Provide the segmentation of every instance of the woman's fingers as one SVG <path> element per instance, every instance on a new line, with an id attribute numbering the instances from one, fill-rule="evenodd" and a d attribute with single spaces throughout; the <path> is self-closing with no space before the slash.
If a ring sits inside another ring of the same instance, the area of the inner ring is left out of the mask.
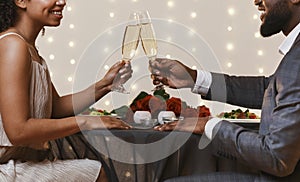
<path id="1" fill-rule="evenodd" d="M 132 127 L 129 125 L 125 122 L 121 120 L 114 117 L 108 116 L 101 116 L 101 119 L 107 129 L 129 129 Z"/>
<path id="2" fill-rule="evenodd" d="M 124 65 L 119 71 L 120 76 L 121 74 L 120 78 L 128 80 L 126 79 L 128 79 L 132 77 L 133 71 L 131 67 L 131 66 L 130 62 L 128 62 L 125 64 Z"/>

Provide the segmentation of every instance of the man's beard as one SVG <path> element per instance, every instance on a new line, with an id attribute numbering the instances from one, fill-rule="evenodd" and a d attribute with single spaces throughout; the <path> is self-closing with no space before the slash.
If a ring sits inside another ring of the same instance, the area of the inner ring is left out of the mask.
<path id="1" fill-rule="evenodd" d="M 264 17 L 264 21 L 261 26 L 260 28 L 260 32 L 263 37 L 267 37 L 271 36 L 280 32 L 290 19 L 292 15 L 291 11 L 290 11 L 288 6 L 287 1 L 283 0 L 279 0 L 276 4 L 273 5 L 272 9 L 270 9 L 269 13 Z"/>

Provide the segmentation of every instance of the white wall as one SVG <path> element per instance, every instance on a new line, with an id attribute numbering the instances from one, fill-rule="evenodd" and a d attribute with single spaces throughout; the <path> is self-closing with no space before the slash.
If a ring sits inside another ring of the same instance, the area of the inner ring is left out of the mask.
<path id="1" fill-rule="evenodd" d="M 283 39 L 281 34 L 268 38 L 257 37 L 260 23 L 260 14 L 251 0 L 218 0 L 214 1 L 206 0 L 96 0 L 91 1 L 69 0 L 66 8 L 61 26 L 57 28 L 46 28 L 46 35 L 38 40 L 39 51 L 46 60 L 49 66 L 53 81 L 60 94 L 66 94 L 85 86 L 94 80 L 78 78 L 85 75 L 76 71 L 85 64 L 93 64 L 91 69 L 97 67 L 94 72 L 89 70 L 88 65 L 85 69 L 87 77 L 96 79 L 101 77 L 105 72 L 105 65 L 109 66 L 114 62 L 121 58 L 119 47 L 121 43 L 122 33 L 130 11 L 143 9 L 147 9 L 152 17 L 155 30 L 160 41 L 158 50 L 161 57 L 168 56 L 182 60 L 185 64 L 213 71 L 221 71 L 229 74 L 244 75 L 268 75 L 273 73 L 281 58 L 278 52 L 278 47 Z M 124 85 L 129 89 L 133 84 L 137 88 L 132 90 L 130 95 L 110 94 L 97 103 L 96 107 L 108 110 L 130 102 L 142 89 L 151 93 L 151 81 L 147 71 L 147 61 L 140 49 L 135 59 L 131 62 L 135 72 L 131 81 Z M 174 96 L 180 95 L 191 105 L 195 106 L 204 103 L 211 107 L 215 114 L 223 110 L 231 109 L 231 106 L 218 106 L 209 102 L 203 102 L 200 97 L 189 93 L 189 90 L 179 91 L 168 91 Z M 80 83 L 80 87 L 74 87 L 74 80 Z M 90 56 L 94 56 L 94 61 L 89 63 Z M 208 48 L 213 52 L 200 52 Z M 211 54 L 217 56 L 213 59 L 206 54 Z M 170 22 L 170 28 L 166 27 Z"/>

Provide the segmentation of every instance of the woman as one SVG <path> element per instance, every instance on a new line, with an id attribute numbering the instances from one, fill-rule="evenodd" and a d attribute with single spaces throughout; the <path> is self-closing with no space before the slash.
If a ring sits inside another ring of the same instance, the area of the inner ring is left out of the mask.
<path id="1" fill-rule="evenodd" d="M 60 97 L 51 82 L 48 70 L 44 60 L 40 56 L 35 46 L 35 42 L 38 35 L 44 26 L 59 26 L 62 18 L 62 12 L 66 4 L 65 0 L 0 0 L 0 7 L 0 115 L 0 181 L 45 181 L 86 181 L 106 181 L 105 174 L 102 170 L 100 162 L 86 159 L 78 160 L 53 160 L 50 151 L 49 141 L 71 135 L 83 130 L 102 129 L 106 128 L 110 129 L 114 128 L 127 129 L 130 127 L 120 120 L 109 117 L 88 117 L 80 116 L 74 117 L 75 114 L 83 110 L 105 95 L 110 92 L 115 77 L 127 80 L 131 77 L 132 71 L 130 65 L 123 62 L 115 63 L 102 79 L 86 89 L 76 94 Z M 73 108 L 72 97 L 80 100 L 80 105 L 76 105 L 76 112 Z"/>

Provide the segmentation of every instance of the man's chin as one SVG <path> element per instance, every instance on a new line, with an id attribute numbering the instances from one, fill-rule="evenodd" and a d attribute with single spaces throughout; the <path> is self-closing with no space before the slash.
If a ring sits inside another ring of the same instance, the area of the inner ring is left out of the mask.
<path id="1" fill-rule="evenodd" d="M 261 26 L 260 29 L 260 33 L 262 37 L 270 37 L 281 32 L 281 30 L 276 30 L 273 28 L 269 28 L 271 29 L 266 28 L 263 26 Z"/>

